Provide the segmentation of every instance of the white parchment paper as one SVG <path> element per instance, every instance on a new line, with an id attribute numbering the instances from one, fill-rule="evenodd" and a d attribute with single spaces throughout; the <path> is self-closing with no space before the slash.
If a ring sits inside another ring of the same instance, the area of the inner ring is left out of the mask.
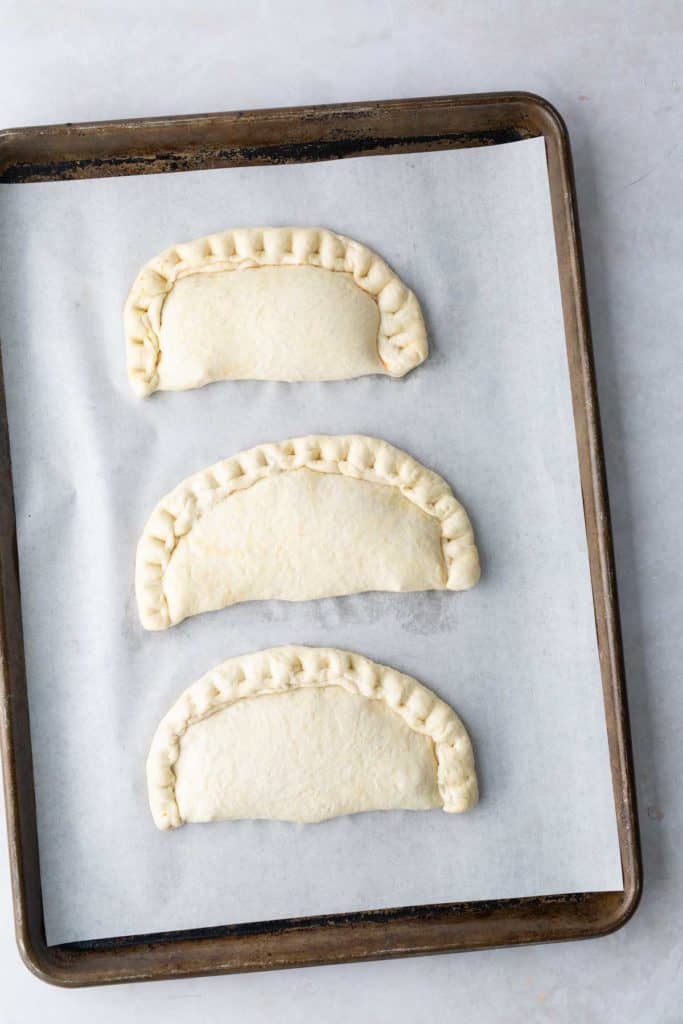
<path id="1" fill-rule="evenodd" d="M 95 181 L 0 188 L 0 322 L 12 447 L 46 925 L 49 942 L 413 904 L 622 888 L 543 142 L 536 140 L 475 150 Z M 139 533 L 156 501 L 188 474 L 253 444 L 316 432 L 358 432 L 384 437 L 444 475 L 471 514 L 484 566 L 481 583 L 469 593 L 372 594 L 300 604 L 250 603 L 187 621 L 163 633 L 146 634 L 139 625 L 133 591 L 134 550 Z M 144 763 L 155 725 L 184 687 L 227 656 L 289 642 L 347 647 L 416 676 L 458 709 L 474 740 L 483 799 L 470 814 L 374 812 L 311 826 L 263 822 L 222 823 L 157 833 L 147 808 Z M 140 265 L 166 246 L 229 226 L 319 224 L 357 238 L 379 252 L 418 294 L 425 312 L 432 347 L 428 362 L 400 382 L 384 378 L 321 384 L 220 383 L 194 392 L 134 398 L 126 377 L 121 305 Z"/>

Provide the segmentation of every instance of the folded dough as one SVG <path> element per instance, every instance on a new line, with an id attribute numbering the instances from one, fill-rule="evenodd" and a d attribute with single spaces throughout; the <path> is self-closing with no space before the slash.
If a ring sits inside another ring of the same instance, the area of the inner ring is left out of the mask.
<path id="1" fill-rule="evenodd" d="M 306 600 L 376 590 L 403 592 L 431 589 L 463 590 L 475 585 L 479 577 L 479 561 L 469 518 L 444 479 L 389 443 L 362 435 L 305 437 L 251 448 L 186 479 L 158 504 L 145 528 L 137 549 L 136 588 L 140 619 L 147 630 L 163 629 L 197 613 L 222 608 L 240 601 L 260 599 Z"/>
<path id="2" fill-rule="evenodd" d="M 139 273 L 127 301 L 124 316 L 129 381 L 137 394 L 144 397 L 157 390 L 182 390 L 224 379 L 249 379 L 290 381 L 342 379 L 377 373 L 402 376 L 426 359 L 428 341 L 418 300 L 381 258 L 359 243 L 323 228 L 287 228 L 234 229 L 173 247 L 150 261 Z"/>
<path id="3" fill-rule="evenodd" d="M 157 828 L 168 829 L 190 822 L 251 818 L 312 822 L 361 811 L 442 807 L 447 812 L 464 812 L 476 803 L 478 795 L 472 748 L 468 735 L 456 712 L 415 679 L 353 653 L 333 649 L 286 646 L 231 659 L 218 666 L 184 692 L 157 727 L 146 765 L 150 807 Z"/>

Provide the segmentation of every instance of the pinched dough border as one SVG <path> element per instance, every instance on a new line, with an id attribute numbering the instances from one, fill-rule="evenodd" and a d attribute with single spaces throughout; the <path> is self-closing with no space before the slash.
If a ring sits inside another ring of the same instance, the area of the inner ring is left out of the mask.
<path id="1" fill-rule="evenodd" d="M 161 351 L 159 335 L 164 302 L 178 280 L 193 274 L 278 266 L 311 266 L 352 275 L 356 284 L 376 302 L 381 315 L 377 343 L 379 360 L 391 376 L 402 376 L 426 359 L 428 349 L 425 325 L 417 298 L 380 257 L 359 242 L 322 228 L 285 227 L 234 229 L 175 246 L 158 255 L 143 267 L 132 288 L 124 310 L 128 376 L 133 390 L 142 398 L 156 391 L 159 383 L 158 368 Z"/>
<path id="2" fill-rule="evenodd" d="M 183 825 L 175 794 L 175 767 L 180 751 L 180 740 L 190 727 L 240 700 L 291 691 L 300 688 L 338 686 L 351 693 L 373 700 L 381 700 L 414 731 L 430 738 L 434 745 L 437 764 L 437 781 L 445 812 L 463 812 L 477 803 L 478 793 L 472 746 L 464 725 L 452 708 L 415 679 L 354 653 L 328 648 L 285 646 L 229 659 L 213 669 L 185 691 L 161 721 L 154 736 L 147 762 L 147 778 L 150 807 L 157 827 L 164 830 Z"/>
<path id="3" fill-rule="evenodd" d="M 447 573 L 446 589 L 466 590 L 478 581 L 480 573 L 479 558 L 469 517 L 444 479 L 404 452 L 382 440 L 361 435 L 315 435 L 257 446 L 226 459 L 184 480 L 157 505 L 146 525 L 138 545 L 136 564 L 136 591 L 141 622 L 146 629 L 160 630 L 173 624 L 164 590 L 164 574 L 179 540 L 189 532 L 202 515 L 237 492 L 245 490 L 264 478 L 304 468 L 323 473 L 335 473 L 361 480 L 397 487 L 404 496 L 427 514 L 439 520 L 443 555 Z"/>

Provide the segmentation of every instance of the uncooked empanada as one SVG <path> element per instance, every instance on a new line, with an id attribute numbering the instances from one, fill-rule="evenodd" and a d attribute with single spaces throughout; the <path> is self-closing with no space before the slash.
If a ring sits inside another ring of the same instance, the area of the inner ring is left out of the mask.
<path id="1" fill-rule="evenodd" d="M 321 228 L 287 228 L 236 229 L 172 247 L 148 263 L 138 275 L 126 304 L 124 316 L 129 380 L 137 394 L 144 397 L 157 390 L 182 390 L 225 379 L 252 379 L 289 381 L 342 379 L 377 373 L 400 377 L 427 358 L 427 343 L 424 322 L 417 299 L 380 257 L 358 242 Z"/>
<path id="2" fill-rule="evenodd" d="M 311 822 L 363 811 L 399 809 L 422 810 L 441 806 L 447 812 L 464 812 L 476 803 L 478 794 L 471 743 L 462 722 L 448 705 L 414 679 L 353 653 L 333 649 L 286 646 L 224 661 L 183 693 L 158 726 L 147 761 L 148 798 L 156 826 L 165 830 L 185 823 L 248 818 Z"/>
<path id="3" fill-rule="evenodd" d="M 197 613 L 218 609 L 238 602 L 259 599 L 306 600 L 376 590 L 404 592 L 433 589 L 464 590 L 474 585 L 479 577 L 479 562 L 469 518 L 444 479 L 389 443 L 362 435 L 305 437 L 260 446 L 244 451 L 184 480 L 155 507 L 137 547 L 136 588 L 140 619 L 146 629 L 163 629 Z"/>

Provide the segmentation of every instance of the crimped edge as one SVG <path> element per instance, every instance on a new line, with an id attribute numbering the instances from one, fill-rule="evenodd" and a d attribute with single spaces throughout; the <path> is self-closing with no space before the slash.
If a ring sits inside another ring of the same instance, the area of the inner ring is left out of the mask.
<path id="1" fill-rule="evenodd" d="M 356 284 L 376 302 L 381 315 L 377 341 L 378 357 L 387 374 L 398 377 L 403 376 L 426 359 L 428 351 L 426 331 L 419 303 L 414 294 L 379 256 L 361 243 L 326 229 L 298 227 L 232 229 L 171 247 L 148 262 L 138 274 L 125 305 L 124 316 L 128 375 L 131 386 L 138 396 L 147 397 L 159 387 L 158 363 L 161 355 L 160 330 L 164 302 L 177 281 L 192 274 L 273 266 L 311 266 L 351 274 Z"/>
<path id="2" fill-rule="evenodd" d="M 452 708 L 414 678 L 355 653 L 335 649 L 287 645 L 228 659 L 211 670 L 184 692 L 160 722 L 153 739 L 146 765 L 149 802 L 154 821 L 159 829 L 166 830 L 184 825 L 175 796 L 175 766 L 180 753 L 180 739 L 190 727 L 240 700 L 285 692 L 301 688 L 337 686 L 368 699 L 381 700 L 415 732 L 428 736 L 434 744 L 437 766 L 437 781 L 445 812 L 465 812 L 477 803 L 478 791 L 471 741 L 463 723 Z"/>
<path id="3" fill-rule="evenodd" d="M 479 559 L 469 518 L 444 479 L 404 452 L 385 441 L 361 435 L 312 435 L 258 446 L 239 453 L 187 478 L 157 504 L 145 527 L 137 547 L 136 568 L 136 593 L 142 626 L 149 630 L 163 629 L 181 620 L 172 620 L 164 590 L 164 574 L 179 540 L 189 532 L 202 515 L 235 493 L 246 489 L 265 477 L 304 468 L 323 473 L 336 473 L 358 479 L 398 487 L 403 495 L 425 513 L 440 521 L 443 554 L 447 573 L 446 590 L 465 590 L 475 585 L 480 575 Z"/>

